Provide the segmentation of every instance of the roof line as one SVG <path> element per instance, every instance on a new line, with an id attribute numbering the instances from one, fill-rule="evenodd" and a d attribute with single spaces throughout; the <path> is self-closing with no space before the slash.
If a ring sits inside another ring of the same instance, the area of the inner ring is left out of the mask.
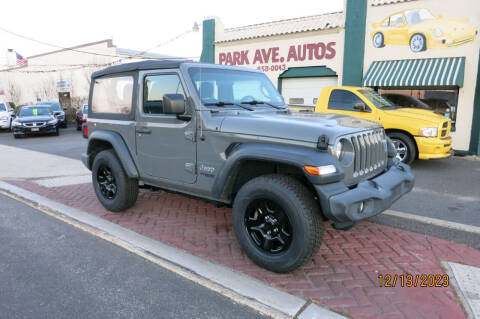
<path id="1" fill-rule="evenodd" d="M 112 39 L 104 39 L 106 40 L 102 40 L 88 43 L 75 46 L 61 49 L 47 52 L 27 57 L 27 59 L 35 58 L 43 56 L 61 52 L 74 50 L 80 48 L 88 46 L 90 46 L 103 43 L 107 43 L 107 47 L 115 47 L 113 44 Z"/>
<path id="2" fill-rule="evenodd" d="M 343 11 L 334 11 L 336 12 L 332 12 L 314 15 L 300 17 L 285 19 L 267 22 L 260 23 L 237 27 L 229 28 L 225 28 L 224 30 L 225 32 L 234 31 L 240 30 L 252 27 L 256 27 L 258 26 L 271 24 L 287 22 L 290 21 L 314 18 L 336 14 L 343 13 Z"/>

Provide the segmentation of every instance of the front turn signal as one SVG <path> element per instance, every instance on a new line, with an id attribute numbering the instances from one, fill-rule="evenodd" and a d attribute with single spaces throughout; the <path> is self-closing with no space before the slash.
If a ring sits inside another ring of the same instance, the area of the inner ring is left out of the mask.
<path id="1" fill-rule="evenodd" d="M 316 175 L 319 176 L 331 174 L 336 172 L 336 167 L 333 165 L 326 165 L 324 166 L 304 166 L 304 170 L 308 173 L 312 175 Z"/>

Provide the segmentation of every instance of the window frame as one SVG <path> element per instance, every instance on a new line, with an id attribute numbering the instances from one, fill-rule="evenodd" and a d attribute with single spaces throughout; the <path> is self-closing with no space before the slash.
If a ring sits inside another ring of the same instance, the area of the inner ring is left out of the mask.
<path id="1" fill-rule="evenodd" d="M 141 97 L 140 104 L 138 108 L 140 116 L 146 118 L 150 117 L 151 118 L 177 118 L 177 115 L 173 114 L 159 113 L 148 113 L 144 112 L 144 98 L 143 94 L 145 85 L 145 81 L 147 77 L 151 76 L 170 75 L 175 75 L 177 76 L 182 87 L 184 93 L 185 107 L 185 111 L 184 115 L 190 113 L 190 109 L 188 101 L 188 94 L 187 87 L 184 82 L 181 73 L 177 70 L 166 69 L 165 72 L 149 72 L 142 75 L 141 82 Z"/>
<path id="2" fill-rule="evenodd" d="M 370 107 L 368 105 L 362 98 L 353 92 L 343 89 L 335 89 L 331 91 L 330 94 L 327 105 L 327 109 L 332 110 L 340 111 L 355 112 L 363 112 L 361 113 L 369 112 L 369 113 L 372 112 Z M 365 104 L 366 107 L 365 112 L 363 111 L 354 109 L 352 104 L 352 109 L 344 109 L 334 108 L 330 108 L 330 101 L 332 97 L 332 96 L 335 91 L 346 92 L 347 92 L 353 95 L 360 101 Z"/>
<path id="3" fill-rule="evenodd" d="M 123 72 L 121 73 L 109 74 L 91 79 L 92 83 L 90 86 L 89 98 L 88 103 L 88 118 L 95 119 L 95 118 L 102 119 L 133 121 L 135 120 L 135 114 L 137 106 L 138 84 L 138 72 Z M 121 77 L 126 77 L 128 76 L 132 77 L 133 83 L 132 90 L 132 94 L 131 109 L 129 113 L 116 113 L 94 112 L 92 105 L 93 99 L 93 93 L 95 84 L 94 81 L 98 79 L 103 79 Z"/>

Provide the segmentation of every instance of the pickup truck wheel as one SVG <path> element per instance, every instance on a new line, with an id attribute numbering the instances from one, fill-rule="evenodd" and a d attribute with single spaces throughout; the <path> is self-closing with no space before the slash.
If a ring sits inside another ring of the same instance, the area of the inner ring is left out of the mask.
<path id="1" fill-rule="evenodd" d="M 269 270 L 281 273 L 291 271 L 303 265 L 315 255 L 320 247 L 323 236 L 323 224 L 318 205 L 310 191 L 302 184 L 292 177 L 281 175 L 268 175 L 255 178 L 245 184 L 238 193 L 233 204 L 233 221 L 235 233 L 240 244 L 246 253 L 255 263 Z"/>
<path id="2" fill-rule="evenodd" d="M 92 180 L 97 197 L 104 207 L 108 210 L 114 212 L 118 212 L 123 211 L 131 207 L 135 204 L 138 194 L 138 180 L 129 178 L 126 174 L 114 151 L 110 150 L 104 150 L 95 157 L 92 168 Z"/>
<path id="3" fill-rule="evenodd" d="M 411 164 L 416 157 L 417 150 L 416 152 L 415 142 L 408 136 L 402 133 L 388 133 L 388 135 L 392 141 L 396 151 L 396 158 L 403 163 L 407 164 Z"/>

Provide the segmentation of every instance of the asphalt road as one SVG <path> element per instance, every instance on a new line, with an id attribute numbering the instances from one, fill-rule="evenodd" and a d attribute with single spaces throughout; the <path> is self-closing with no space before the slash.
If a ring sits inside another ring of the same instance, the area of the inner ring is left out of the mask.
<path id="1" fill-rule="evenodd" d="M 35 151 L 47 153 L 66 157 L 74 159 L 81 159 L 81 154 L 85 151 L 87 144 L 87 139 L 84 139 L 81 132 L 76 130 L 76 124 L 69 124 L 68 128 L 60 128 L 60 136 L 31 136 L 18 139 L 14 139 L 12 132 L 0 131 L 0 144 L 23 148 Z"/>
<path id="2" fill-rule="evenodd" d="M 0 195 L 0 318 L 7 318 L 257 318 L 261 317 L 258 313 L 164 269 L 120 248 L 16 201 Z"/>

